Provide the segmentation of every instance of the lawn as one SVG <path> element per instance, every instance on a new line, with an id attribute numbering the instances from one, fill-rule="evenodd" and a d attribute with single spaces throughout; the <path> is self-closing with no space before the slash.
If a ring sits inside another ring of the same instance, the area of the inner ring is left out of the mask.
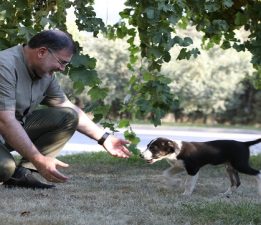
<path id="1" fill-rule="evenodd" d="M 251 176 L 241 175 L 242 184 L 236 193 L 230 199 L 219 195 L 228 188 L 229 182 L 223 166 L 212 167 L 208 166 L 202 169 L 195 191 L 190 197 L 182 195 L 183 189 L 184 173 L 176 177 L 176 183 L 172 188 L 166 185 L 161 174 L 164 169 L 168 167 L 167 163 L 162 161 L 149 166 L 139 158 L 134 156 L 129 159 L 121 159 L 113 158 L 104 152 L 85 154 L 74 155 L 59 157 L 65 162 L 69 163 L 70 167 L 62 171 L 70 177 L 69 182 L 62 184 L 58 184 L 56 189 L 50 190 L 6 189 L 1 185 L 1 199 L 0 224 L 19 225 L 124 225 L 196 225 L 210 224 L 215 225 L 255 225 L 261 224 L 261 197 L 257 195 L 256 180 Z M 260 169 L 260 156 L 252 160 L 253 164 Z"/>

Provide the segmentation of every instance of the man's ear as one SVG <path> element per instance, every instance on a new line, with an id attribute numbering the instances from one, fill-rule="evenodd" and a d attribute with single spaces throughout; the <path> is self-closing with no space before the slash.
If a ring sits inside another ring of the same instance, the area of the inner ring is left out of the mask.
<path id="1" fill-rule="evenodd" d="M 47 48 L 45 47 L 41 47 L 37 49 L 37 54 L 39 58 L 43 58 L 44 57 L 49 53 Z"/>

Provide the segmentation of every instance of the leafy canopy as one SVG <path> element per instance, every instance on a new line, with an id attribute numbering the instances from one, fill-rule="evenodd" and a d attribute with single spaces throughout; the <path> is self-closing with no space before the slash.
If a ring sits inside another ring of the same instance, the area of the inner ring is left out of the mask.
<path id="1" fill-rule="evenodd" d="M 67 9 L 73 7 L 76 17 L 76 21 L 79 31 L 91 32 L 96 38 L 99 33 L 105 34 L 109 39 L 124 38 L 129 45 L 130 58 L 128 68 L 133 71 L 133 75 L 129 82 L 129 91 L 124 102 L 121 106 L 122 110 L 137 116 L 144 116 L 150 113 L 151 122 L 158 126 L 163 115 L 170 110 L 174 97 L 168 86 L 170 80 L 157 73 L 161 70 L 162 63 L 171 61 L 170 49 L 175 48 L 179 49 L 177 60 L 188 59 L 192 57 L 197 57 L 200 53 L 199 49 L 194 45 L 192 36 L 180 36 L 177 32 L 177 28 L 185 29 L 189 26 L 195 26 L 198 32 L 203 32 L 202 45 L 205 49 L 209 49 L 216 45 L 220 46 L 224 49 L 233 48 L 239 51 L 249 51 L 252 55 L 251 61 L 259 76 L 255 83 L 261 87 L 261 1 L 249 0 L 126 0 L 124 9 L 120 14 L 122 21 L 114 25 L 106 27 L 102 19 L 97 18 L 93 8 L 94 0 L 4 0 L 0 0 L 0 49 L 4 49 L 26 41 L 34 34 L 44 29 L 58 28 L 67 31 L 66 22 Z M 78 42 L 79 53 L 73 59 L 66 72 L 73 82 L 75 90 L 80 93 L 86 85 L 91 88 L 89 93 L 93 100 L 93 104 L 90 108 L 95 116 L 95 120 L 108 125 L 106 119 L 110 110 L 108 105 L 103 104 L 103 100 L 109 90 L 100 86 L 101 82 L 95 69 L 96 60 L 83 52 Z M 237 38 L 236 31 L 242 28 L 249 33 L 248 37 L 244 40 Z M 142 65 L 140 69 L 136 69 L 138 65 Z"/>

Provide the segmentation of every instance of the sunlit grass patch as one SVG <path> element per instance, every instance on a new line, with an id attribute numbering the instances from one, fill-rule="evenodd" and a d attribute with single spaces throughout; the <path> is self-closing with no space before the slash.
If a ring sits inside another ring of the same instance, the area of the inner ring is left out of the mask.
<path id="1" fill-rule="evenodd" d="M 226 201 L 227 202 L 221 201 L 200 201 L 196 203 L 195 202 L 191 203 L 187 203 L 183 204 L 184 214 L 188 215 L 191 219 L 192 224 L 198 225 L 207 224 L 225 224 L 236 225 L 243 224 L 241 225 L 261 224 L 261 209 L 260 204 L 254 202 L 248 201 L 230 201 L 232 202 Z"/>

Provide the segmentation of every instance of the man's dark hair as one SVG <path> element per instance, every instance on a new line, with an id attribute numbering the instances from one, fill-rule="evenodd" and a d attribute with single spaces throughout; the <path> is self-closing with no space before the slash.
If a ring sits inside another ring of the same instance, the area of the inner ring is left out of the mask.
<path id="1" fill-rule="evenodd" d="M 76 48 L 74 42 L 69 34 L 59 30 L 46 30 L 39 33 L 34 36 L 29 40 L 28 45 L 30 48 L 34 48 L 45 47 L 50 49 L 54 51 L 58 51 L 64 49 L 71 51 L 72 55 L 73 54 L 76 52 Z"/>

